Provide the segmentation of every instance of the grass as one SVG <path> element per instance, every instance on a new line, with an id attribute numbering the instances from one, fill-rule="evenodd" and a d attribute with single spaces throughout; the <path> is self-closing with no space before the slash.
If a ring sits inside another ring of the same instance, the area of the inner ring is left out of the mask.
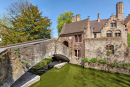
<path id="1" fill-rule="evenodd" d="M 130 76 L 121 74 L 114 74 L 110 73 L 97 70 L 91 69 L 82 68 L 82 67 L 70 64 L 68 64 L 66 65 L 60 69 L 54 69 L 54 68 L 45 73 L 46 74 L 41 75 L 41 80 L 35 84 L 30 87 L 129 87 L 130 85 Z"/>

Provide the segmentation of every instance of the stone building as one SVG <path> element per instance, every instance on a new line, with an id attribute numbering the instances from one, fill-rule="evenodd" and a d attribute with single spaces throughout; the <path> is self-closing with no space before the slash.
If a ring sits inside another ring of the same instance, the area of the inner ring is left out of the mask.
<path id="1" fill-rule="evenodd" d="M 89 19 L 89 15 L 87 19 L 81 20 L 81 15 L 79 14 L 77 14 L 75 18 L 75 16 L 72 17 L 72 23 L 66 24 L 64 22 L 64 25 L 60 33 L 60 36 L 59 41 L 60 41 L 67 46 L 71 48 L 72 52 L 72 58 L 78 59 L 80 60 L 85 57 L 90 58 L 90 59 L 94 57 L 96 58 L 103 59 L 107 59 L 111 61 L 115 61 L 116 58 L 116 61 L 125 60 L 124 55 L 125 51 L 125 47 L 127 47 L 127 27 L 124 23 L 124 19 L 123 14 L 124 16 L 123 9 L 123 2 L 118 2 L 116 5 L 116 15 L 112 14 L 109 19 L 100 19 L 100 13 L 98 13 L 98 17 L 97 20 L 90 21 Z M 107 54 L 111 53 L 110 54 L 110 55 Z"/>
<path id="2" fill-rule="evenodd" d="M 130 35 L 130 14 L 129 14 L 124 21 L 124 24 L 127 25 L 128 32 Z"/>

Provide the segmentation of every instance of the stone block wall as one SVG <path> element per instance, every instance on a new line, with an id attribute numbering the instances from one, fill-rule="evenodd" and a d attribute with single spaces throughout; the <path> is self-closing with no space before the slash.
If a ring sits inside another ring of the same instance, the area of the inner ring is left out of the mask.
<path id="1" fill-rule="evenodd" d="M 125 62 L 125 56 L 126 48 L 127 48 L 123 43 L 121 39 L 122 38 L 115 38 L 111 37 L 113 38 L 97 38 L 89 39 L 85 39 L 85 57 L 89 58 L 90 59 L 92 58 L 105 59 L 109 62 Z M 109 45 L 110 44 L 114 46 L 114 54 L 110 54 L 109 57 L 106 52 L 106 45 Z"/>

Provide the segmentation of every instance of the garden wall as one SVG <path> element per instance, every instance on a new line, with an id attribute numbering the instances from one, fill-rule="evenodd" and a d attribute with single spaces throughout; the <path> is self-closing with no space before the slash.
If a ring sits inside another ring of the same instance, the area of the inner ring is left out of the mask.
<path id="1" fill-rule="evenodd" d="M 102 59 L 106 59 L 107 61 L 112 63 L 113 62 L 119 62 L 121 63 L 128 62 L 128 57 L 124 57 L 127 55 L 125 55 L 127 47 L 127 46 L 124 45 L 121 39 L 122 38 L 117 37 L 119 38 L 115 37 L 110 37 L 112 38 L 99 38 L 85 39 L 85 57 L 89 58 L 89 59 L 93 58 Z M 106 45 L 113 45 L 114 47 L 114 54 L 107 55 L 106 51 L 107 51 L 106 49 Z"/>
<path id="2" fill-rule="evenodd" d="M 125 74 L 129 74 L 130 76 L 130 67 L 117 67 L 109 66 L 106 64 L 97 63 L 93 63 L 89 64 L 87 61 L 85 64 L 84 62 L 84 67 L 87 68 L 92 68 L 102 70 L 113 72 Z"/>

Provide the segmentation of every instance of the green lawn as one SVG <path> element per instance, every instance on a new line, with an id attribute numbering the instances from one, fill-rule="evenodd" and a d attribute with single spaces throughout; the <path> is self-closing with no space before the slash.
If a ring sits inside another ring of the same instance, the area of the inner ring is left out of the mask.
<path id="1" fill-rule="evenodd" d="M 45 73 L 46 74 L 41 75 L 41 80 L 32 86 L 30 87 L 130 87 L 130 76 L 121 74 L 114 74 L 106 72 L 90 69 L 86 69 L 79 66 L 74 65 L 70 64 L 68 64 L 60 69 L 54 69 L 54 68 Z"/>

